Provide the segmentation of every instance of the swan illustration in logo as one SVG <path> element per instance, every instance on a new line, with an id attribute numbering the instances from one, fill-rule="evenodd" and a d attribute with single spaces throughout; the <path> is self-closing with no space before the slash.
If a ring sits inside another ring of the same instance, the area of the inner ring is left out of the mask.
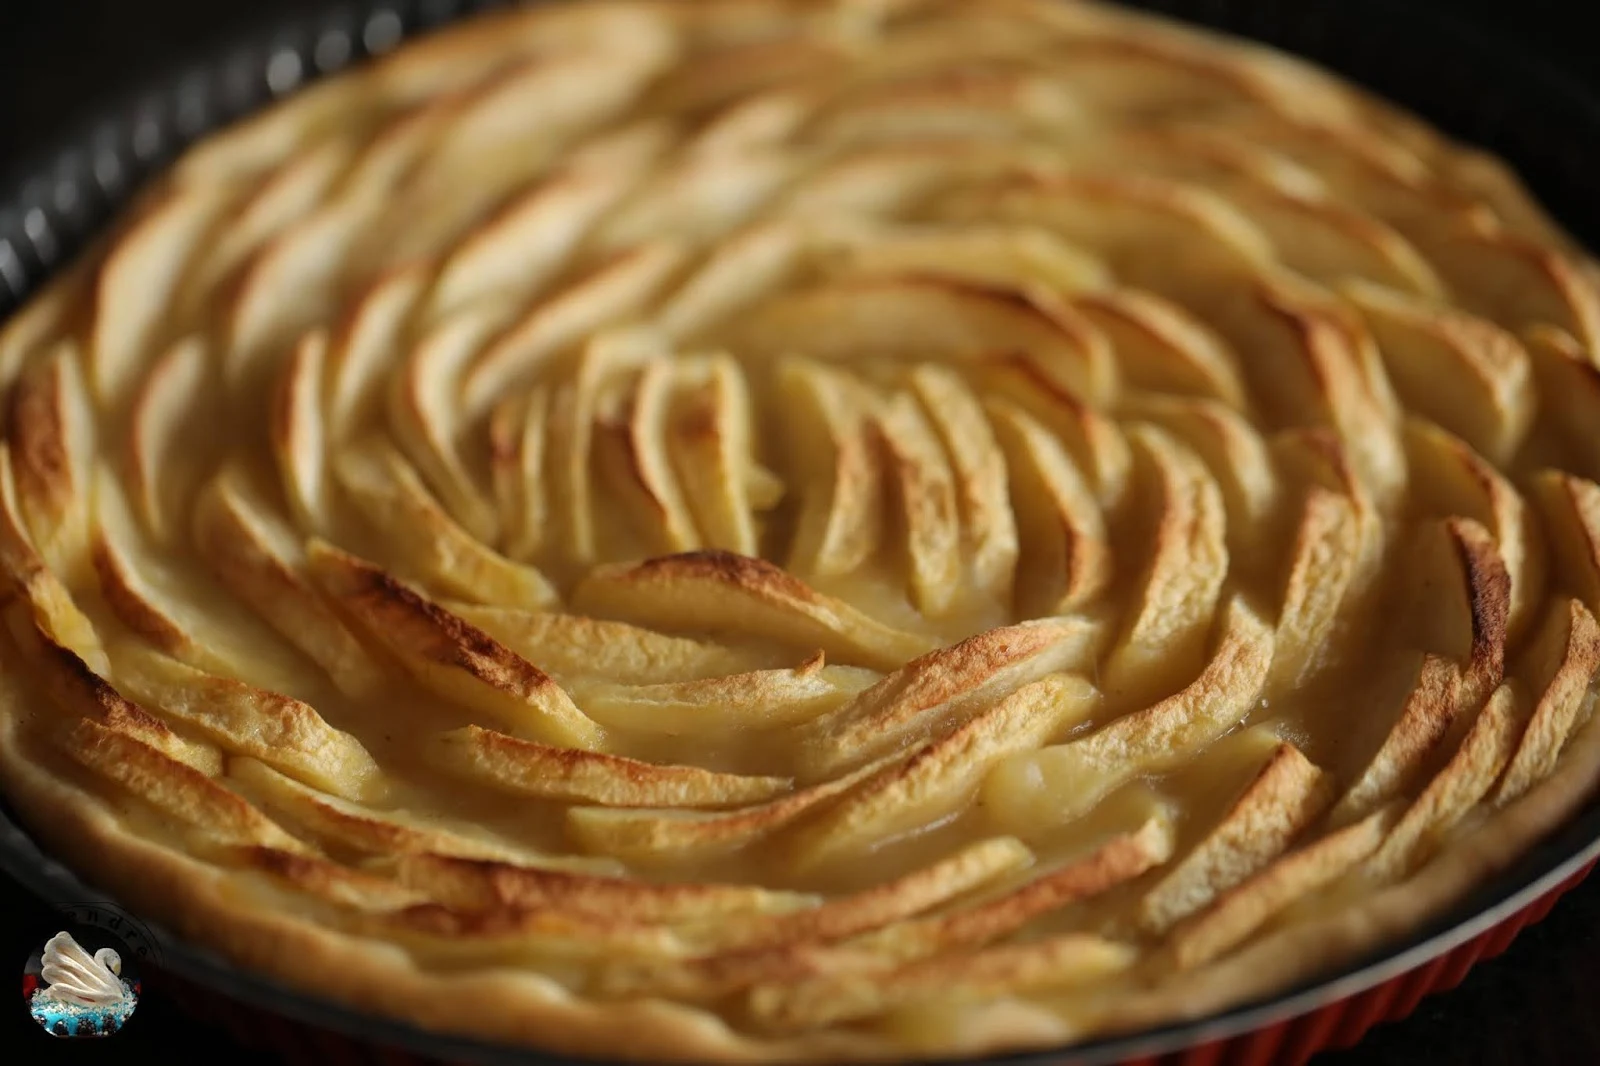
<path id="1" fill-rule="evenodd" d="M 138 985 L 124 978 L 119 953 L 109 947 L 101 948 L 91 955 L 70 933 L 63 931 L 50 938 L 39 955 L 38 985 L 30 992 L 30 1009 L 33 1016 L 47 1031 L 60 1036 L 102 1036 L 117 1032 L 132 1013 L 137 1002 Z"/>

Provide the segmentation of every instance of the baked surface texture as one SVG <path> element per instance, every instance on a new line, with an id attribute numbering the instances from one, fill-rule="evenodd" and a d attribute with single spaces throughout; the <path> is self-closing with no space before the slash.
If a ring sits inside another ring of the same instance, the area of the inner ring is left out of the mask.
<path id="1" fill-rule="evenodd" d="M 1600 775 L 1592 689 L 1600 655 L 1600 268 L 1543 214 L 1505 166 L 1293 59 L 1107 6 L 1045 0 L 590 0 L 484 14 L 312 88 L 193 147 L 94 247 L 0 328 L 0 784 L 45 845 L 134 910 L 285 984 L 428 1028 L 560 1051 L 652 1060 L 870 1060 L 1049 1047 L 1207 1014 L 1312 978 L 1435 917 L 1581 808 Z"/>

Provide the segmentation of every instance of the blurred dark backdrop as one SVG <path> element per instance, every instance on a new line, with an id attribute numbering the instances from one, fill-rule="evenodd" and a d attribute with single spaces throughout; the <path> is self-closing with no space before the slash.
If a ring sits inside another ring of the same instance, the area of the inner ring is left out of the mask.
<path id="1" fill-rule="evenodd" d="M 40 148 L 108 105 L 121 103 L 174 66 L 289 14 L 330 9 L 325 0 L 0 0 L 0 192 Z M 1525 933 L 1505 957 L 1478 967 L 1452 995 L 1427 1000 L 1410 1020 L 1375 1031 L 1359 1050 L 1320 1057 L 1315 1066 L 1565 1066 L 1600 1062 L 1600 1014 L 1592 1006 L 1600 997 L 1600 881 L 1600 874 L 1561 903 L 1544 923 Z M 0 1004 L 0 1044 L 7 1060 L 42 1064 L 125 1061 L 227 1061 L 230 1066 L 263 1066 L 269 1059 L 233 1044 L 219 1031 L 182 1013 L 152 987 L 124 1033 L 104 1043 L 51 1041 L 29 1022 L 19 994 L 9 1009 Z M 1594 0 L 1389 0 L 1394 9 L 1436 5 L 1478 22 L 1502 40 L 1544 56 L 1549 65 L 1590 83 L 1600 95 L 1600 70 L 1588 25 Z M 30 952 L 56 928 L 57 918 L 0 875 L 0 984 L 13 960 L 18 980 Z M 1330 6 L 1340 0 L 1261 0 L 1294 9 Z M 1484 70 L 1485 83 L 1493 85 L 1494 70 Z"/>

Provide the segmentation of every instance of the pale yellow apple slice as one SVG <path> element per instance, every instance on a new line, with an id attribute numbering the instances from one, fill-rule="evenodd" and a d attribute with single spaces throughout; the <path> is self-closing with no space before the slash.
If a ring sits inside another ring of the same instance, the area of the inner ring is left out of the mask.
<path id="1" fill-rule="evenodd" d="M 840 709 L 808 724 L 800 731 L 799 763 L 808 779 L 825 779 L 890 753 L 918 745 L 954 724 L 959 725 L 992 704 L 1056 671 L 1087 671 L 1096 661 L 1106 636 L 1105 627 L 1082 616 L 1040 619 L 988 630 L 958 643 L 924 654 L 892 673 Z"/>
<path id="2" fill-rule="evenodd" d="M 639 177 L 634 171 L 567 167 L 513 200 L 462 240 L 443 263 L 428 299 L 427 319 L 436 323 L 476 301 L 495 295 L 503 298 L 524 299 L 536 294 L 563 269 L 598 220 L 626 194 Z"/>
<path id="3" fill-rule="evenodd" d="M 1028 226 L 946 226 L 909 224 L 842 228 L 830 232 L 822 268 L 829 276 L 860 277 L 907 275 L 933 276 L 1019 291 L 1035 286 L 1052 295 L 1074 295 L 1107 287 L 1110 277 L 1102 264 L 1047 230 Z"/>
<path id="4" fill-rule="evenodd" d="M 688 249 L 681 243 L 663 238 L 637 246 L 605 260 L 538 303 L 483 350 L 468 370 L 462 385 L 462 404 L 469 417 L 487 410 L 510 387 L 530 377 L 567 349 L 583 345 L 590 351 L 604 331 L 640 317 L 688 261 Z"/>
<path id="5" fill-rule="evenodd" d="M 958 602 L 963 575 L 960 528 L 953 471 L 937 434 L 911 393 L 895 393 L 874 406 L 872 424 L 883 447 L 887 478 L 898 513 L 896 550 L 904 555 L 909 597 L 918 610 L 932 618 L 947 615 Z"/>
<path id="6" fill-rule="evenodd" d="M 620 622 L 564 613 L 528 611 L 524 609 L 446 601 L 446 608 L 551 674 L 563 678 L 603 678 L 624 685 L 649 686 L 712 678 L 778 666 L 784 657 L 781 653 L 745 645 L 698 641 Z"/>
<path id="7" fill-rule="evenodd" d="M 673 395 L 673 361 L 662 355 L 647 360 L 624 390 L 620 382 L 597 399 L 593 440 L 596 465 L 612 498 L 621 502 L 632 533 L 644 544 L 649 555 L 697 550 L 703 543 L 667 449 L 668 422 Z"/>
<path id="8" fill-rule="evenodd" d="M 197 553 L 221 584 L 276 630 L 282 637 L 321 666 L 345 693 L 358 698 L 379 691 L 384 685 L 382 670 L 368 651 L 301 573 L 304 557 L 303 543 L 279 514 L 275 514 L 242 466 L 228 465 L 206 486 L 194 514 L 193 537 Z"/>
<path id="9" fill-rule="evenodd" d="M 1382 353 L 1385 366 L 1407 408 L 1454 432 L 1497 465 L 1509 463 L 1530 428 L 1534 413 L 1533 375 L 1529 353 L 1513 335 L 1482 319 L 1370 283 L 1352 283 L 1343 289 L 1363 314 Z"/>
<path id="10" fill-rule="evenodd" d="M 15 500 L 34 549 L 49 567 L 68 584 L 87 572 L 91 464 L 96 445 L 95 418 L 78 351 L 74 342 L 64 341 L 26 368 L 10 392 L 6 431 Z"/>
<path id="11" fill-rule="evenodd" d="M 774 487 L 781 492 L 781 484 L 760 466 L 755 456 L 754 419 L 746 379 L 737 364 L 725 354 L 679 358 L 674 365 L 676 393 L 667 428 L 666 446 L 672 468 L 707 547 L 753 556 L 759 554 L 759 531 L 756 512 L 770 508 L 777 500 L 762 488 Z"/>
<path id="12" fill-rule="evenodd" d="M 206 247 L 207 239 L 233 205 L 239 190 L 226 185 L 178 187 L 161 196 L 122 234 L 100 268 L 95 287 L 92 334 L 88 342 L 88 365 L 96 399 L 104 410 L 120 409 L 148 361 L 181 333 L 183 323 L 169 313 L 197 257 Z"/>
<path id="13" fill-rule="evenodd" d="M 1030 578 L 1016 589 L 1016 609 L 1025 616 L 1060 615 L 1080 610 L 1096 601 L 1110 585 L 1114 567 L 1103 516 L 1088 484 L 1056 438 L 1037 420 L 1010 401 L 991 399 L 986 406 L 993 430 L 1009 469 L 1009 489 L 1021 553 L 1020 567 Z"/>
<path id="14" fill-rule="evenodd" d="M 1181 307 L 1153 293 L 1136 289 L 1108 287 L 1074 297 L 1072 306 L 1089 319 L 1111 345 L 1122 373 L 1132 387 L 1215 400 L 1239 411 L 1249 406 L 1236 354 L 1203 321 Z"/>
<path id="15" fill-rule="evenodd" d="M 313 707 L 290 697 L 196 669 L 136 642 L 124 641 L 108 648 L 114 680 L 131 696 L 166 717 L 183 723 L 233 753 L 248 755 L 323 790 L 348 799 L 361 799 L 381 789 L 380 768 L 359 741 L 349 734 L 331 727 Z"/>
<path id="16" fill-rule="evenodd" d="M 900 757 L 891 756 L 829 781 L 785 793 L 766 803 L 720 811 L 707 811 L 660 807 L 624 808 L 598 806 L 571 806 L 567 813 L 567 828 L 575 840 L 595 854 L 613 855 L 631 862 L 659 865 L 673 865 L 722 856 L 756 844 L 843 795 Z"/>
<path id="17" fill-rule="evenodd" d="M 640 685 L 619 684 L 609 680 L 575 681 L 570 684 L 576 701 L 585 712 L 605 726 L 640 734 L 664 734 L 683 737 L 701 735 L 710 738 L 745 731 L 781 728 L 809 721 L 837 709 L 880 678 L 876 672 L 854 667 L 828 666 L 820 653 L 798 667 L 739 672 L 718 677 Z"/>
<path id="18" fill-rule="evenodd" d="M 446 320 L 423 336 L 392 377 L 388 395 L 387 422 L 394 439 L 454 519 L 485 545 L 498 542 L 499 519 L 475 473 L 469 469 L 460 449 L 464 432 L 457 396 L 465 366 L 476 357 L 503 318 L 498 308 L 472 308 Z"/>
<path id="19" fill-rule="evenodd" d="M 720 773 L 693 766 L 650 763 L 600 752 L 558 748 L 474 726 L 439 735 L 424 754 L 434 765 L 481 785 L 521 796 L 622 807 L 728 808 L 771 799 L 785 792 L 793 783 L 787 778 Z"/>
<path id="20" fill-rule="evenodd" d="M 1600 484 L 1555 469 L 1538 471 L 1531 479 L 1531 498 L 1537 505 L 1555 571 L 1561 574 L 1565 582 L 1592 612 L 1600 610 Z"/>
<path id="21" fill-rule="evenodd" d="M 1425 521 L 1412 532 L 1413 560 L 1407 571 L 1408 588 L 1413 591 L 1406 620 L 1416 646 L 1451 657 L 1462 664 L 1462 710 L 1473 714 L 1504 678 L 1510 602 L 1510 576 L 1494 539 L 1481 524 L 1466 518 L 1451 518 L 1440 521 Z M 1413 597 L 1425 588 L 1431 601 L 1426 609 Z"/>
<path id="22" fill-rule="evenodd" d="M 383 275 L 352 300 L 348 311 L 332 334 L 327 358 L 326 424 L 331 447 L 372 429 L 383 406 L 383 385 L 405 338 L 407 323 L 432 274 L 421 265 L 414 265 Z"/>
<path id="23" fill-rule="evenodd" d="M 790 281 L 801 266 L 811 237 L 805 228 L 787 220 L 759 221 L 719 242 L 669 294 L 665 295 L 651 317 L 655 325 L 669 336 L 680 341 L 703 336 Z"/>
<path id="24" fill-rule="evenodd" d="M 1032 136 L 1044 139 L 1068 139 L 1081 135 L 1085 117 L 1075 86 L 1047 73 L 1023 68 L 967 71 L 958 84 L 939 71 L 880 82 L 845 92 L 814 118 L 807 130 L 808 137 L 826 145 L 880 144 L 907 141 L 914 143 L 951 139 L 990 137 L 1010 140 Z"/>
<path id="25" fill-rule="evenodd" d="M 907 383 L 922 405 L 923 411 L 939 435 L 954 474 L 965 559 L 974 585 L 998 601 L 1011 602 L 1019 549 L 1018 531 L 1007 481 L 1006 456 L 975 392 L 950 368 L 930 363 L 917 366 L 907 376 Z"/>
<path id="26" fill-rule="evenodd" d="M 523 393 L 514 393 L 494 406 L 487 425 L 492 483 L 502 529 L 503 549 L 508 558 L 525 561 L 537 555 L 546 542 L 550 517 L 549 493 L 545 484 L 546 451 L 550 413 L 550 389 L 540 386 Z"/>
<path id="27" fill-rule="evenodd" d="M 347 448 L 335 460 L 335 474 L 340 485 L 357 506 L 364 519 L 385 536 L 385 545 L 404 569 L 452 594 L 524 608 L 548 607 L 557 601 L 555 590 L 537 569 L 510 561 L 484 545 L 449 517 L 428 493 L 418 476 L 386 439 L 374 436 Z"/>
<path id="28" fill-rule="evenodd" d="M 216 384 L 211 352 L 203 337 L 195 335 L 176 344 L 155 363 L 133 397 L 125 465 L 130 494 L 147 529 L 158 543 L 170 544 L 181 531 L 180 516 L 187 511 L 187 494 L 199 465 L 193 460 L 197 442 L 216 431 L 217 422 L 208 391 Z"/>
<path id="29" fill-rule="evenodd" d="M 294 348 L 279 375 L 270 400 L 269 421 L 271 445 L 286 498 L 300 527 L 308 533 L 325 532 L 329 521 L 328 482 L 326 467 L 327 437 L 322 399 L 328 343 L 326 331 L 318 329 L 306 334 Z"/>
<path id="30" fill-rule="evenodd" d="M 879 772 L 809 823 L 792 840 L 789 854 L 801 867 L 840 861 L 868 852 L 875 846 L 938 822 L 963 808 L 976 792 L 989 768 L 1010 755 L 1031 751 L 1058 738 L 1062 732 L 1088 718 L 1100 703 L 1100 695 L 1086 679 L 1058 672 L 1021 687 L 951 731 L 925 743 L 910 753 L 908 760 Z"/>
<path id="31" fill-rule="evenodd" d="M 1104 686 L 1109 698 L 1128 706 L 1162 697 L 1199 673 L 1229 563 L 1226 541 L 1226 516 L 1219 485 L 1193 452 L 1162 429 L 1136 426 L 1129 434 L 1141 471 L 1142 493 L 1152 521 L 1145 564 L 1137 580 L 1137 596 L 1106 667 Z"/>
<path id="32" fill-rule="evenodd" d="M 1536 384 L 1540 416 L 1534 430 L 1554 435 L 1564 449 L 1571 472 L 1591 479 L 1600 478 L 1600 443 L 1592 432 L 1592 414 L 1600 405 L 1600 370 L 1587 350 L 1569 334 L 1553 328 L 1537 327 L 1528 332 L 1525 338 Z"/>
<path id="33" fill-rule="evenodd" d="M 969 363 L 998 351 L 1023 351 L 1055 370 L 1077 396 L 1090 403 L 1106 403 L 1116 388 L 1115 366 L 1108 348 L 1089 337 L 1068 306 L 1043 293 L 1027 294 L 950 278 L 908 276 L 842 280 L 780 295 L 753 309 L 722 334 L 722 342 L 743 359 L 770 360 L 793 355 L 847 365 L 867 360 Z"/>
<path id="34" fill-rule="evenodd" d="M 302 893 L 310 894 L 341 908 L 367 912 L 385 912 L 430 902 L 425 894 L 403 887 L 392 880 L 304 852 L 292 852 L 263 845 L 244 845 L 223 851 L 222 860 Z"/>
<path id="35" fill-rule="evenodd" d="M 829 578 L 853 572 L 878 551 L 884 534 L 887 470 L 868 421 L 875 398 L 867 387 L 841 369 L 807 361 L 786 361 L 778 370 L 778 395 L 789 414 L 785 421 L 788 458 L 800 495 L 800 510 L 789 551 L 790 569 Z"/>
<path id="36" fill-rule="evenodd" d="M 309 568 L 324 591 L 360 626 L 368 638 L 389 650 L 415 679 L 437 695 L 556 744 L 585 749 L 598 748 L 604 732 L 574 706 L 565 692 L 543 671 L 375 565 L 316 539 L 307 546 Z"/>
<path id="37" fill-rule="evenodd" d="M 230 759 L 225 780 L 279 817 L 296 826 L 321 843 L 377 857 L 380 862 L 404 855 L 422 854 L 514 863 L 524 866 L 602 874 L 620 872 L 620 865 L 603 859 L 580 856 L 548 855 L 493 835 L 477 825 L 440 817 L 435 813 L 417 813 L 343 798 L 307 785 L 257 759 L 241 756 Z"/>
<path id="38" fill-rule="evenodd" d="M 804 156 L 780 144 L 735 155 L 706 157 L 689 155 L 663 169 L 614 210 L 598 225 L 590 244 L 601 253 L 616 251 L 662 235 L 681 237 L 697 245 L 712 244 L 755 214 L 800 172 Z"/>
<path id="39" fill-rule="evenodd" d="M 1067 822 L 1086 813 L 1115 788 L 1142 775 L 1180 764 L 1243 720 L 1258 704 L 1274 651 L 1272 628 L 1241 599 L 1234 599 L 1222 617 L 1212 659 L 1192 684 L 1154 705 L 1115 719 L 1080 739 L 1007 758 L 993 769 L 983 785 L 982 798 L 997 824 L 1030 833 Z"/>
<path id="40" fill-rule="evenodd" d="M 1347 646 L 1348 620 L 1346 598 L 1357 578 L 1362 556 L 1362 528 L 1356 505 L 1347 498 L 1315 485 L 1308 488 L 1293 537 L 1282 586 L 1283 595 L 1275 632 L 1275 655 L 1266 689 L 1270 701 L 1300 691 L 1317 674 L 1339 660 Z"/>

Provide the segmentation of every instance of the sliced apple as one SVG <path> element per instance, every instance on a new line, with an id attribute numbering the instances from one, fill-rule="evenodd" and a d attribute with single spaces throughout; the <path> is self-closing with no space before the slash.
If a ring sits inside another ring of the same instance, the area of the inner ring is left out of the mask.
<path id="1" fill-rule="evenodd" d="M 31 364 L 11 389 L 6 429 L 14 494 L 33 546 L 45 563 L 68 584 L 88 571 L 88 498 L 91 491 L 91 464 L 96 444 L 95 418 L 76 345 L 64 340 L 47 355 Z"/>
<path id="2" fill-rule="evenodd" d="M 666 447 L 673 388 L 673 363 L 665 356 L 655 356 L 645 362 L 625 392 L 619 387 L 598 396 L 593 440 L 596 462 L 612 497 L 623 503 L 631 531 L 644 543 L 649 554 L 691 551 L 702 547 L 700 535 Z"/>
<path id="3" fill-rule="evenodd" d="M 1212 329 L 1180 306 L 1152 293 L 1136 289 L 1110 287 L 1076 296 L 1072 303 L 1110 343 L 1119 366 L 1131 386 L 1142 389 L 1215 400 L 1236 410 L 1246 410 L 1248 402 L 1236 355 Z"/>
<path id="4" fill-rule="evenodd" d="M 1556 598 L 1525 656 L 1525 664 L 1519 673 L 1536 700 L 1526 728 L 1494 792 L 1493 800 L 1500 805 L 1513 801 L 1550 774 L 1588 699 L 1589 687 L 1600 668 L 1600 624 L 1580 601 Z"/>
<path id="5" fill-rule="evenodd" d="M 934 617 L 946 616 L 957 604 L 963 576 L 960 530 L 953 472 L 942 445 L 927 416 L 909 393 L 896 393 L 875 406 L 872 422 L 883 448 L 888 477 L 899 512 L 898 532 L 904 537 L 903 547 L 910 599 L 921 613 Z"/>
<path id="6" fill-rule="evenodd" d="M 211 403 L 205 398 L 215 383 L 212 355 L 203 337 L 195 335 L 178 342 L 155 363 L 133 400 L 126 457 L 126 474 L 131 496 L 147 529 L 158 543 L 171 544 L 181 531 L 175 517 L 186 512 L 192 475 L 199 471 L 193 455 L 196 442 L 217 429 Z"/>
<path id="7" fill-rule="evenodd" d="M 674 365 L 676 394 L 667 429 L 666 445 L 672 468 L 707 547 L 753 556 L 760 553 L 756 512 L 767 509 L 777 501 L 768 493 L 761 492 L 764 485 L 782 486 L 756 461 L 752 407 L 745 378 L 737 364 L 727 355 L 680 358 Z"/>

